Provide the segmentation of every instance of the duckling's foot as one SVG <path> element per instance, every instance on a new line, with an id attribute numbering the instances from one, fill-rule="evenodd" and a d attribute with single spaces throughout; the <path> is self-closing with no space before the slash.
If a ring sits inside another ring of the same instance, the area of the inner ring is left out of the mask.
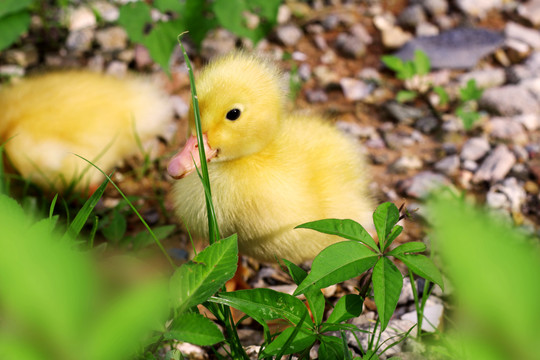
<path id="1" fill-rule="evenodd" d="M 230 280 L 226 282 L 225 287 L 228 292 L 236 290 L 240 290 L 251 289 L 251 286 L 245 281 L 245 277 L 247 274 L 247 270 L 242 264 L 242 260 L 240 255 L 239 257 L 238 264 L 236 272 L 234 276 Z"/>

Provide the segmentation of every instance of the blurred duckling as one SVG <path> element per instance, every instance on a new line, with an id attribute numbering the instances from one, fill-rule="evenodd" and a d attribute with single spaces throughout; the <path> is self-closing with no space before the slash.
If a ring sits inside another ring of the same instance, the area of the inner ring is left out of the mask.
<path id="1" fill-rule="evenodd" d="M 203 136 L 216 215 L 222 236 L 238 233 L 239 251 L 262 262 L 274 262 L 283 258 L 298 263 L 313 259 L 324 247 L 344 239 L 305 229 L 294 229 L 298 224 L 328 218 L 347 218 L 356 220 L 370 231 L 373 227 L 371 218 L 375 205 L 368 189 L 369 178 L 367 166 L 357 143 L 320 117 L 285 113 L 286 92 L 280 71 L 272 63 L 242 52 L 234 52 L 212 62 L 202 70 L 196 83 L 201 115 Z M 200 166 L 193 114 L 191 110 L 189 137 L 183 149 L 169 161 L 168 173 L 177 180 L 172 193 L 177 214 L 191 233 L 200 238 L 208 238 L 207 219 L 203 189 L 194 164 Z"/>
<path id="2" fill-rule="evenodd" d="M 93 162 L 107 173 L 124 158 L 141 151 L 137 144 L 135 133 L 143 143 L 163 133 L 167 125 L 172 119 L 172 108 L 165 93 L 147 79 L 132 77 L 123 79 L 87 71 L 64 71 L 24 78 L 19 82 L 0 90 L 0 142 L 5 142 L 5 149 L 10 161 L 22 176 L 50 191 L 62 191 L 71 186 L 81 191 L 94 188 L 103 180 L 102 174 L 74 154 L 79 155 Z"/>

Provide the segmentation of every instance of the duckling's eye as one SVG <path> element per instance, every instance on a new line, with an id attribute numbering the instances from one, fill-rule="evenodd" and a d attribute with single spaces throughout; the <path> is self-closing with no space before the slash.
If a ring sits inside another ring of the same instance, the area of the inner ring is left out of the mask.
<path id="1" fill-rule="evenodd" d="M 226 114 L 226 117 L 227 119 L 232 121 L 236 120 L 240 117 L 241 113 L 241 112 L 239 109 L 235 108 L 231 110 Z"/>

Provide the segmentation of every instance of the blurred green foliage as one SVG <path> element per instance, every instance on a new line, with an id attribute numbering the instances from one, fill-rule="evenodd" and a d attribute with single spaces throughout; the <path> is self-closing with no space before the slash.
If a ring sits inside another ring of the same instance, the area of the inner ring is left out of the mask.
<path id="1" fill-rule="evenodd" d="M 30 22 L 30 8 L 34 1 L 35 0 L 2 0 L 0 3 L 0 51 L 1 51 L 7 48 L 12 44 L 24 33 L 29 30 Z"/>
<path id="2" fill-rule="evenodd" d="M 478 360 L 515 359 L 540 359 L 538 349 L 540 311 L 538 304 L 540 297 L 540 251 L 538 237 L 528 238 L 504 222 L 490 216 L 485 209 L 477 208 L 456 199 L 438 196 L 431 201 L 429 208 L 433 226 L 434 243 L 443 260 L 443 268 L 453 284 L 457 308 L 456 333 L 452 340 L 454 349 L 460 349 L 462 358 Z"/>
<path id="3" fill-rule="evenodd" d="M 190 37 L 199 48 L 208 31 L 220 26 L 229 30 L 238 36 L 247 38 L 256 43 L 262 39 L 276 24 L 278 10 L 282 0 L 217 0 L 213 1 L 201 0 L 155 0 L 152 6 L 142 1 L 129 3 L 123 6 L 120 10 L 119 24 L 125 28 L 132 41 L 143 45 L 148 49 L 151 56 L 165 71 L 169 72 L 169 61 L 179 34 L 188 31 Z M 153 20 L 151 14 L 152 9 L 158 10 L 162 15 L 159 20 Z M 259 20 L 252 24 L 247 22 L 250 15 Z"/>

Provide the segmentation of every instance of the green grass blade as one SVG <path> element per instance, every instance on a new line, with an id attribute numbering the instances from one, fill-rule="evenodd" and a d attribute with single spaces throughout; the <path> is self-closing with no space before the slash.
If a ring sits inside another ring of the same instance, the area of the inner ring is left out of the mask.
<path id="1" fill-rule="evenodd" d="M 176 269 L 176 266 L 171 258 L 161 243 L 145 220 L 132 203 L 116 184 L 109 176 L 98 167 L 88 160 L 79 155 L 75 154 L 75 156 L 79 157 L 93 166 L 105 176 L 107 180 L 111 183 L 120 194 L 127 203 L 131 209 L 137 216 L 149 232 L 157 245 L 160 249 L 172 267 Z"/>
<path id="2" fill-rule="evenodd" d="M 102 196 L 109 181 L 107 178 L 94 193 L 85 203 L 81 209 L 68 227 L 67 234 L 68 235 L 75 239 L 79 234 L 86 222 L 91 213 L 101 197 Z"/>
<path id="3" fill-rule="evenodd" d="M 211 197 L 211 191 L 206 158 L 204 146 L 198 146 L 200 161 L 200 169 L 201 171 L 203 184 L 205 188 L 205 195 L 208 215 L 209 231 L 209 240 L 211 244 L 220 238 L 217 220 Z M 181 33 L 178 38 L 178 39 L 188 70 L 190 81 L 190 85 L 195 122 L 198 144 L 203 144 L 203 137 L 198 99 L 196 89 L 193 69 L 186 51 L 180 40 Z"/>
<path id="4" fill-rule="evenodd" d="M 53 199 L 50 206 L 49 213 L 49 218 L 52 218 L 54 211 L 56 203 L 58 198 L 58 194 L 56 194 Z"/>

